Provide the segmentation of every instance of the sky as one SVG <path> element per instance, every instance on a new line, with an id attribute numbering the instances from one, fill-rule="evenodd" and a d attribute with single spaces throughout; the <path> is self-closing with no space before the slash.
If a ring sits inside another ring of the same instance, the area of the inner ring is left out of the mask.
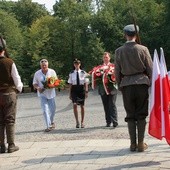
<path id="1" fill-rule="evenodd" d="M 53 10 L 53 6 L 56 2 L 56 0 L 32 0 L 32 2 L 38 2 L 40 4 L 45 4 L 45 6 L 49 12 L 50 11 Z"/>
<path id="2" fill-rule="evenodd" d="M 32 2 L 38 2 L 40 4 L 45 4 L 45 6 L 50 13 L 53 9 L 53 6 L 56 2 L 56 0 L 32 0 Z M 17 0 L 8 0 L 11 1 L 19 1 Z"/>

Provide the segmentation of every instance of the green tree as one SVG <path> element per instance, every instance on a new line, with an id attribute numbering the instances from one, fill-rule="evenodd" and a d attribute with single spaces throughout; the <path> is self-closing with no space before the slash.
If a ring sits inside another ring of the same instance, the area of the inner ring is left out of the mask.
<path id="1" fill-rule="evenodd" d="M 170 15 L 170 1 L 168 0 L 163 0 L 162 4 L 163 4 L 165 8 L 164 11 L 164 24 L 162 24 L 162 29 L 161 31 L 163 35 L 161 38 L 162 38 L 162 47 L 164 48 L 165 56 L 167 62 L 168 68 L 169 71 L 170 69 L 170 56 L 169 58 L 170 54 L 170 25 L 169 21 Z"/>
<path id="2" fill-rule="evenodd" d="M 158 30 L 162 30 L 163 15 L 164 7 L 160 4 L 155 2 L 157 1 L 153 0 L 147 0 L 143 1 L 137 0 L 107 0 L 109 1 L 104 1 L 101 3 L 100 10 L 97 11 L 92 27 L 93 32 L 96 32 L 103 43 L 106 50 L 111 52 L 112 53 L 113 53 L 115 49 L 124 43 L 125 39 L 124 38 L 123 32 L 123 28 L 125 25 L 133 23 L 133 18 L 135 18 L 136 22 L 139 26 L 141 31 L 140 30 L 140 35 L 142 43 L 143 44 L 149 47 L 150 51 L 153 52 L 155 48 L 158 48 L 161 44 L 162 31 L 158 33 L 157 29 Z"/>
<path id="3" fill-rule="evenodd" d="M 27 53 L 26 57 L 28 57 L 27 60 L 29 59 L 28 77 L 33 75 L 32 74 L 39 68 L 39 63 L 40 59 L 45 58 L 49 59 L 50 64 L 52 64 L 52 62 L 50 59 L 50 52 L 51 48 L 49 44 L 50 38 L 50 33 L 54 32 L 53 31 L 53 24 L 55 20 L 54 19 L 52 16 L 44 16 L 34 22 L 29 30 L 29 35 L 25 44 L 25 48 L 28 47 L 26 53 Z M 31 70 L 31 74 L 30 72 Z"/>
<path id="4" fill-rule="evenodd" d="M 30 27 L 34 21 L 35 21 L 39 18 L 41 17 L 49 14 L 45 7 L 45 6 L 39 4 L 34 2 L 31 1 L 33 0 L 21 0 L 17 2 L 15 6 L 12 7 L 12 11 L 15 15 L 17 20 L 19 21 L 22 26 L 26 26 Z"/>
<path id="5" fill-rule="evenodd" d="M 58 20 L 61 29 L 57 29 L 54 34 L 54 38 L 60 37 L 60 39 L 58 39 L 58 43 L 55 43 L 56 47 L 55 49 L 59 48 L 58 51 L 59 52 L 63 62 L 63 65 L 67 66 L 64 72 L 62 73 L 68 75 L 69 71 L 72 67 L 73 60 L 75 57 L 80 59 L 82 61 L 82 65 L 85 70 L 91 68 L 94 60 L 95 61 L 100 57 L 99 52 L 101 55 L 101 51 L 105 51 L 103 49 L 102 43 L 100 42 L 100 38 L 97 37 L 95 32 L 94 34 L 91 29 L 91 25 L 93 14 L 93 7 L 91 3 L 91 1 L 84 1 L 78 2 L 75 0 L 63 0 L 59 2 L 54 6 L 54 16 L 59 19 Z M 60 49 L 60 44 L 62 44 L 62 46 Z"/>
<path id="6" fill-rule="evenodd" d="M 23 38 L 20 27 L 18 22 L 12 14 L 6 13 L 6 12 L 1 10 L 0 13 L 0 31 L 1 31 L 0 33 L 6 41 L 7 45 L 7 49 L 10 56 L 10 57 L 14 59 L 19 68 L 19 71 L 22 72 L 22 68 L 20 66 L 20 52 L 22 48 L 23 42 Z"/>
<path id="7" fill-rule="evenodd" d="M 12 11 L 12 7 L 16 5 L 17 2 L 10 1 L 0 0 L 0 9 L 8 13 L 11 13 Z"/>

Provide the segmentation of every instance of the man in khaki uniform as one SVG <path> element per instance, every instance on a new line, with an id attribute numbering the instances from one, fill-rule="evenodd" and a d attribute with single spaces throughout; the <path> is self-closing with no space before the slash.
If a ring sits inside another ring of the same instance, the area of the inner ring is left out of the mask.
<path id="1" fill-rule="evenodd" d="M 148 115 L 148 96 L 149 98 L 148 90 L 151 81 L 152 67 L 152 60 L 148 48 L 142 45 L 136 43 L 136 31 L 140 31 L 138 25 L 136 30 L 133 24 L 131 24 L 124 27 L 124 33 L 127 41 L 124 45 L 115 50 L 115 70 L 116 80 L 118 84 L 119 89 L 122 93 L 124 105 L 126 111 L 126 115 L 125 120 L 128 124 L 128 129 L 131 143 L 130 148 L 131 151 L 135 151 L 137 148 L 139 152 L 142 152 L 149 147 L 144 142 L 144 138 L 146 122 L 146 118 Z M 136 141 L 136 128 L 137 130 L 138 141 Z"/>

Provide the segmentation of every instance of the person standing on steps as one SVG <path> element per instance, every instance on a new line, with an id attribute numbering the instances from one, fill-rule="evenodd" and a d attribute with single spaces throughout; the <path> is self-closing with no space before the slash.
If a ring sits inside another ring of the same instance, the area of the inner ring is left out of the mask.
<path id="1" fill-rule="evenodd" d="M 76 59 L 75 59 L 73 63 L 74 65 L 74 70 L 70 72 L 68 81 L 69 85 L 69 97 L 72 101 L 73 105 L 73 110 L 76 122 L 76 128 L 80 128 L 80 123 L 78 117 L 78 105 L 80 105 L 81 111 L 81 128 L 83 128 L 85 127 L 84 122 L 85 110 L 84 108 L 85 98 L 89 97 L 88 96 L 88 79 L 86 78 L 87 74 L 85 71 L 80 68 L 81 67 L 81 63 L 80 60 Z"/>
<path id="2" fill-rule="evenodd" d="M 0 153 L 4 153 L 6 152 L 5 139 L 5 131 L 8 145 L 8 153 L 11 153 L 19 150 L 19 147 L 15 145 L 15 127 L 16 115 L 17 97 L 17 93 L 22 91 L 23 85 L 23 84 L 19 75 L 15 64 L 13 60 L 10 58 L 5 57 L 5 48 L 4 43 L 6 45 L 5 40 L 1 39 L 3 42 L 0 42 Z"/>
<path id="3" fill-rule="evenodd" d="M 148 148 L 147 144 L 144 142 L 144 138 L 146 123 L 146 118 L 148 115 L 148 100 L 149 96 L 148 89 L 151 84 L 152 68 L 152 60 L 148 48 L 142 45 L 136 43 L 137 33 L 139 32 L 139 28 L 137 25 L 137 30 L 133 24 L 131 24 L 124 27 L 124 31 L 125 37 L 127 41 L 124 45 L 115 50 L 115 74 L 119 89 L 122 93 L 124 105 L 126 112 L 125 122 L 127 122 L 131 145 L 130 143 L 130 151 L 136 151 L 138 148 L 138 152 L 142 152 Z M 138 142 L 136 138 L 136 137 L 138 137 Z M 136 133 L 137 130 L 137 135 Z"/>

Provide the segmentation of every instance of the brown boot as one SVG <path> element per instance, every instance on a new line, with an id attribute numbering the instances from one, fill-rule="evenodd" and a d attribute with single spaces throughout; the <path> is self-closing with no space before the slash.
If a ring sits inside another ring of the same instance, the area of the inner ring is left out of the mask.
<path id="1" fill-rule="evenodd" d="M 11 153 L 19 150 L 19 147 L 17 145 L 16 147 L 14 143 L 12 143 L 8 145 L 8 153 Z"/>
<path id="2" fill-rule="evenodd" d="M 19 148 L 17 145 L 16 147 L 14 143 L 15 131 L 15 125 L 13 124 L 9 124 L 7 125 L 6 126 L 6 131 L 7 137 L 8 149 L 8 153 L 11 153 L 19 150 Z"/>
<path id="3" fill-rule="evenodd" d="M 137 144 L 133 143 L 130 145 L 130 151 L 132 152 L 136 151 L 137 147 Z"/>
<path id="4" fill-rule="evenodd" d="M 148 147 L 149 146 L 145 143 L 142 142 L 138 143 L 138 152 L 142 152 L 146 150 Z"/>
<path id="5" fill-rule="evenodd" d="M 137 121 L 138 135 L 138 152 L 142 152 L 146 150 L 148 147 L 149 146 L 145 143 L 144 142 L 144 137 L 146 124 L 146 120 L 144 119 L 140 120 Z"/>
<path id="6" fill-rule="evenodd" d="M 130 147 L 130 151 L 134 152 L 134 150 L 135 152 L 137 147 L 136 138 L 136 121 L 128 121 L 128 129 L 131 143 Z"/>

